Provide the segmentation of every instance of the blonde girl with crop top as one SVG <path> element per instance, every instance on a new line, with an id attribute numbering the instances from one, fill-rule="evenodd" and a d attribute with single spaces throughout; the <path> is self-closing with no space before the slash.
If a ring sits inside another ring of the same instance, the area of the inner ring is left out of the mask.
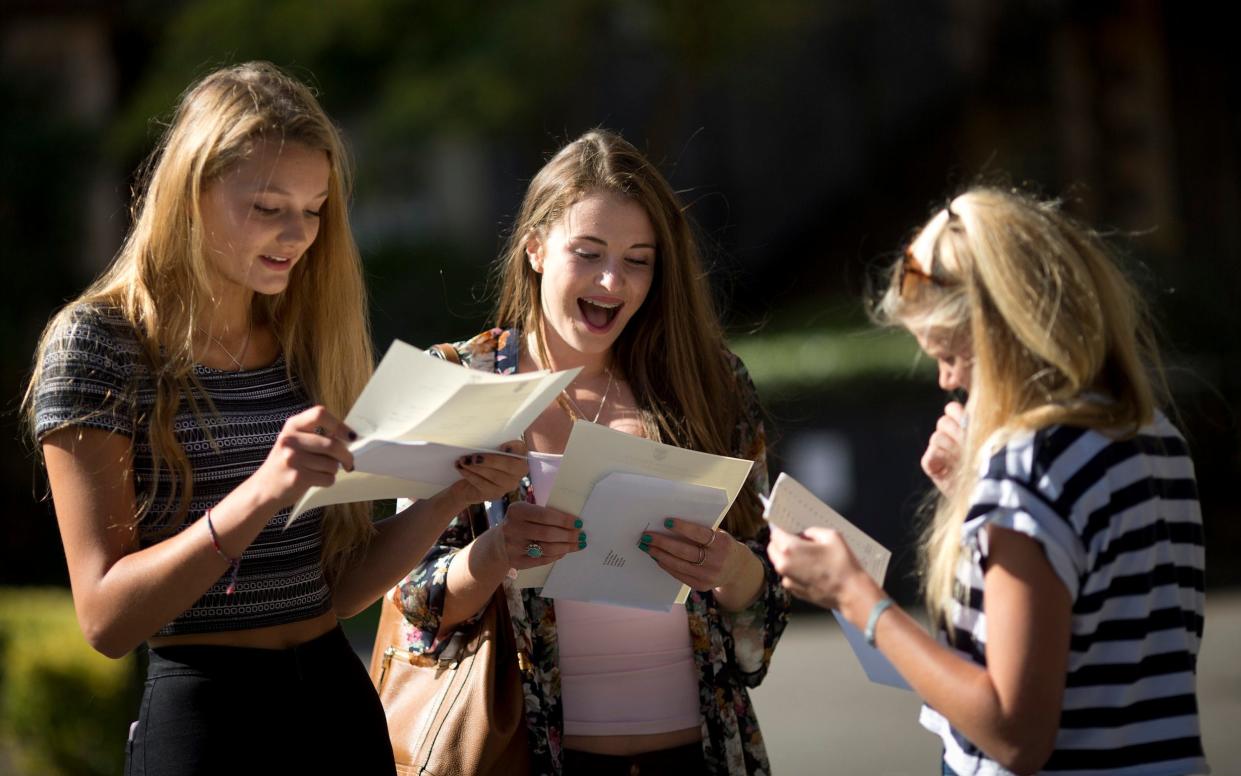
<path id="1" fill-rule="evenodd" d="M 525 468 L 511 459 L 463 463 L 459 482 L 376 527 L 365 504 L 315 510 L 284 531 L 291 506 L 309 487 L 332 484 L 337 470 L 353 467 L 347 444 L 355 436 L 340 420 L 373 369 L 360 261 L 347 220 L 348 172 L 341 138 L 309 89 L 268 63 L 250 63 L 215 71 L 189 88 L 145 170 L 143 191 L 134 203 L 132 228 L 111 266 L 84 294 L 51 319 L 39 346 L 26 402 L 27 419 L 46 466 L 81 630 L 94 648 L 115 658 L 147 642 L 150 662 L 143 700 L 127 743 L 127 774 L 325 772 L 394 773 L 383 713 L 368 678 L 336 623 L 367 606 L 414 564 L 456 512 L 511 489 Z"/>

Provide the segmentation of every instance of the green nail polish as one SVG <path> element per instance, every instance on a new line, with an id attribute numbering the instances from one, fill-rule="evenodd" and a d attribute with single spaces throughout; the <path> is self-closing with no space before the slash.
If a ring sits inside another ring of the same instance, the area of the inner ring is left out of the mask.
<path id="1" fill-rule="evenodd" d="M 585 541 L 580 541 L 578 545 L 578 549 L 581 550 L 581 549 L 585 549 L 587 545 Z"/>
<path id="2" fill-rule="evenodd" d="M 583 523 L 581 519 L 575 519 L 574 524 L 574 528 L 578 528 L 580 529 L 583 525 Z"/>
<path id="3" fill-rule="evenodd" d="M 673 528 L 674 524 L 674 520 L 671 518 L 666 518 L 664 521 L 664 526 L 669 529 Z"/>
<path id="4" fill-rule="evenodd" d="M 580 532 L 578 538 L 580 543 L 581 542 L 585 542 L 586 540 L 586 535 L 584 532 Z"/>
<path id="5" fill-rule="evenodd" d="M 638 546 L 640 550 L 649 554 L 649 545 L 643 543 L 639 543 Z"/>
<path id="6" fill-rule="evenodd" d="M 652 536 L 649 534 L 643 534 L 640 541 L 643 543 L 650 543 L 652 540 Z"/>

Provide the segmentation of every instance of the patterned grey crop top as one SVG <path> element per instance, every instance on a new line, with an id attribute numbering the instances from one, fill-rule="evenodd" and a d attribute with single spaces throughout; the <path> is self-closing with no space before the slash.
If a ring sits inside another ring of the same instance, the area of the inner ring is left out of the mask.
<path id="1" fill-rule="evenodd" d="M 167 537 L 166 528 L 177 506 L 166 472 L 152 485 L 152 455 L 145 422 L 154 404 L 154 382 L 131 325 L 115 311 L 97 307 L 83 307 L 51 337 L 43 355 L 42 374 L 34 398 L 37 437 L 41 442 L 49 432 L 67 426 L 82 426 L 116 432 L 131 438 L 135 490 L 139 501 L 150 498 L 150 507 L 138 527 L 140 547 L 149 547 Z M 231 373 L 197 365 L 195 375 L 217 410 L 214 414 L 200 397 L 201 416 L 197 419 L 184 398 L 174 418 L 174 436 L 186 452 L 192 472 L 193 487 L 187 526 L 248 478 L 265 459 L 286 419 L 311 405 L 299 381 L 287 375 L 283 355 L 271 366 Z M 235 592 L 226 596 L 228 574 L 223 575 L 200 599 L 155 634 L 160 636 L 257 628 L 310 619 L 331 610 L 331 597 L 321 562 L 323 509 L 307 512 L 287 531 L 283 530 L 291 508 L 277 512 L 243 554 Z"/>

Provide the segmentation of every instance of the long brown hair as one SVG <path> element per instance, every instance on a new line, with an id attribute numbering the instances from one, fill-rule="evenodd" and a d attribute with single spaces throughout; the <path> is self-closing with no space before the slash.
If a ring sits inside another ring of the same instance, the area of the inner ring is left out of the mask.
<path id="1" fill-rule="evenodd" d="M 656 236 L 655 276 L 648 296 L 620 334 L 614 346 L 614 363 L 629 383 L 637 402 L 645 435 L 652 439 L 714 454 L 737 455 L 737 430 L 751 398 L 751 386 L 738 384 L 690 222 L 684 208 L 662 174 L 636 148 L 615 133 L 600 129 L 583 134 L 556 153 L 531 181 L 503 253 L 497 263 L 498 300 L 495 315 L 496 325 L 533 332 L 542 348 L 541 276 L 526 262 L 526 243 L 532 235 L 543 233 L 585 195 L 599 191 L 617 194 L 639 204 L 649 217 Z M 762 524 L 758 496 L 748 482 L 727 517 L 725 528 L 738 537 L 752 537 Z"/>
<path id="2" fill-rule="evenodd" d="M 941 496 L 924 534 L 922 565 L 926 603 L 937 623 L 948 604 L 961 551 L 960 532 L 987 440 L 1002 442 L 1007 434 L 1061 424 L 1100 429 L 1117 436 L 1134 433 L 1153 418 L 1157 403 L 1167 396 L 1154 330 L 1142 299 L 1119 268 L 1106 245 L 1096 234 L 1064 215 L 1058 204 L 995 188 L 974 188 L 953 199 L 946 211 L 938 212 L 918 234 L 932 246 L 931 267 L 940 280 L 902 287 L 904 259 L 893 266 L 887 288 L 878 305 L 878 317 L 914 331 L 971 343 L 973 358 L 965 449 L 947 496 Z"/>
<path id="3" fill-rule="evenodd" d="M 255 295 L 253 317 L 271 326 L 285 356 L 288 374 L 301 380 L 311 400 L 344 417 L 374 368 L 360 258 L 348 221 L 347 205 L 351 190 L 351 168 L 341 136 L 308 87 L 268 62 L 251 62 L 215 71 L 190 87 L 182 96 L 170 125 L 141 169 L 131 213 L 133 225 L 112 264 L 84 293 L 53 317 L 41 338 L 25 400 L 27 425 L 34 432 L 33 392 L 41 377 L 42 355 L 50 340 L 86 306 L 112 307 L 129 322 L 151 368 L 156 394 L 151 415 L 144 419 L 152 448 L 154 478 L 167 477 L 179 504 L 171 526 L 183 524 L 192 494 L 192 477 L 187 456 L 173 435 L 172 420 L 184 396 L 195 413 L 214 410 L 198 406 L 199 384 L 193 373 L 195 321 L 214 304 L 204 243 L 200 199 L 205 186 L 230 171 L 262 142 L 297 143 L 326 153 L 330 166 L 328 196 L 320 212 L 319 233 L 303 259 L 292 270 L 287 290 L 272 296 Z M 325 524 L 324 561 L 330 577 L 372 531 L 368 503 L 330 508 Z M 134 522 L 144 518 L 147 503 L 135 507 Z"/>

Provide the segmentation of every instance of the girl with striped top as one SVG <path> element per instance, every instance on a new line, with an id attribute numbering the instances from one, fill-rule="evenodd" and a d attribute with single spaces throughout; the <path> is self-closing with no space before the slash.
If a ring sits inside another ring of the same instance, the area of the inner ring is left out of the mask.
<path id="1" fill-rule="evenodd" d="M 979 188 L 957 197 L 926 224 L 894 267 L 878 308 L 879 317 L 906 327 L 938 365 L 941 388 L 968 391 L 967 406 L 948 405 L 922 463 L 942 493 L 923 540 L 923 579 L 928 610 L 940 638 L 933 639 L 868 577 L 836 532 L 812 530 L 802 537 L 774 531 L 769 554 L 793 594 L 842 613 L 884 653 L 925 701 L 920 721 L 944 742 L 944 773 L 1182 774 L 1207 772 L 1199 731 L 1194 672 L 1203 629 L 1203 534 L 1193 466 L 1181 434 L 1155 406 L 1159 361 L 1139 298 L 1096 237 L 1050 205 L 1009 192 Z"/>
<path id="2" fill-rule="evenodd" d="M 307 87 L 266 63 L 249 63 L 211 73 L 187 91 L 147 169 L 130 233 L 110 268 L 85 293 L 52 319 L 40 344 L 27 399 L 27 418 L 46 465 L 81 630 L 97 651 L 117 659 L 145 642 L 150 649 L 147 681 L 138 719 L 129 731 L 127 774 L 338 772 L 395 773 L 384 713 L 366 673 L 337 624 L 370 604 L 418 561 L 456 512 L 512 490 L 525 470 L 524 460 L 494 456 L 459 463 L 462 480 L 375 527 L 366 503 L 313 510 L 288 527 L 290 508 L 310 487 L 331 485 L 339 468 L 352 469 L 351 432 L 340 421 L 373 370 L 360 259 L 347 222 L 348 169 L 341 137 Z"/>

